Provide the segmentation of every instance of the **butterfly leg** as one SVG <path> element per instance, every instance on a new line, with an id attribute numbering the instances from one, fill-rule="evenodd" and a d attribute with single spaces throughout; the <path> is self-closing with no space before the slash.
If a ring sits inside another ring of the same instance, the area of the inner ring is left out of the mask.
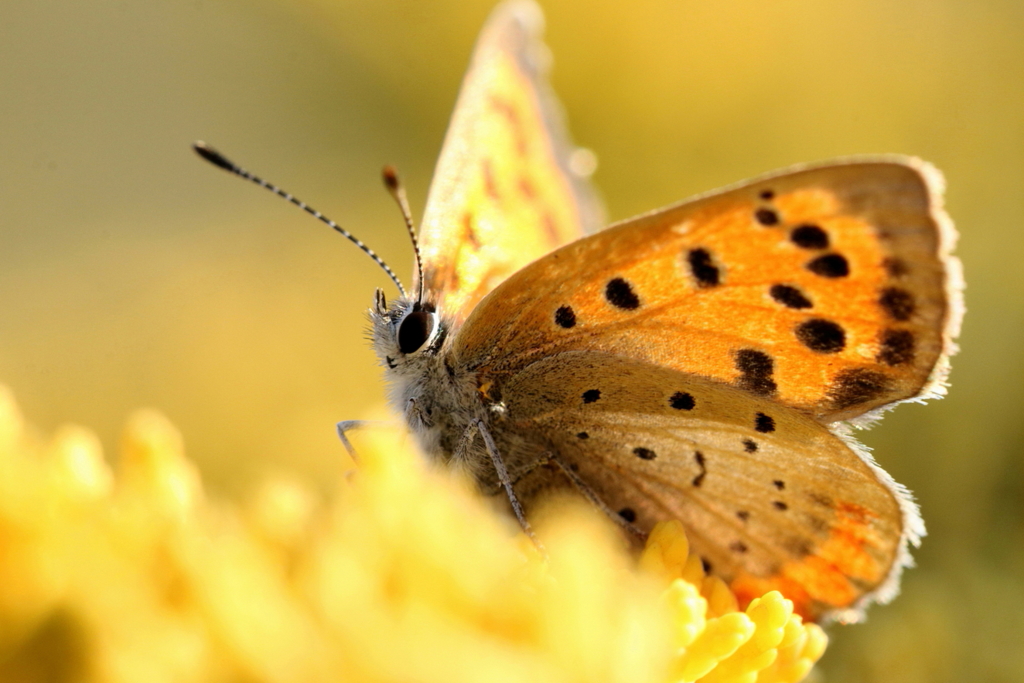
<path id="1" fill-rule="evenodd" d="M 471 421 L 457 451 L 457 455 L 463 454 L 469 449 L 476 434 L 479 433 L 497 473 L 499 480 L 504 488 L 515 515 L 523 530 L 539 549 L 544 549 L 536 537 L 531 526 L 527 520 L 521 504 L 513 489 L 512 482 L 503 460 L 489 431 L 480 419 Z"/>
<path id="2" fill-rule="evenodd" d="M 406 405 L 406 418 L 408 423 L 413 426 L 417 423 L 424 429 L 432 428 L 434 423 L 428 412 L 422 409 L 415 398 L 409 398 Z"/>
<path id="3" fill-rule="evenodd" d="M 347 432 L 365 427 L 377 425 L 386 425 L 393 426 L 394 422 L 384 421 L 356 420 L 345 420 L 337 423 L 336 428 L 340 439 L 347 452 L 357 466 L 360 464 L 360 459 L 356 451 L 347 436 Z M 414 400 L 410 398 L 410 411 L 414 411 L 415 416 L 420 414 Z"/>
<path id="4" fill-rule="evenodd" d="M 347 452 L 357 466 L 359 465 L 360 459 L 356 451 L 346 435 L 349 431 L 377 424 L 383 424 L 376 421 L 358 420 L 348 420 L 338 422 L 336 426 L 339 437 Z"/>
<path id="5" fill-rule="evenodd" d="M 361 420 L 348 420 L 338 422 L 336 426 L 339 437 L 348 454 L 357 465 L 359 464 L 359 457 L 357 453 L 346 435 L 348 431 L 360 428 L 365 426 L 368 422 Z"/>
<path id="6" fill-rule="evenodd" d="M 611 519 L 642 542 L 647 540 L 647 535 L 635 526 L 623 518 L 609 507 L 585 481 L 581 478 L 559 457 L 549 454 L 547 460 L 558 466 L 579 492 Z"/>

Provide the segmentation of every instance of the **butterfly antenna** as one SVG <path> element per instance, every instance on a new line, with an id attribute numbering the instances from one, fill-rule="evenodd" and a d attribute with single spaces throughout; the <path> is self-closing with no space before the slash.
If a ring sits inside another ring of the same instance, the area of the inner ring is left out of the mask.
<path id="1" fill-rule="evenodd" d="M 405 191 L 398 177 L 396 170 L 391 166 L 385 166 L 383 170 L 383 179 L 386 187 L 400 208 L 409 234 L 411 239 L 416 259 L 418 287 L 417 302 L 422 303 L 423 293 L 423 274 L 421 254 L 413 220 Z"/>
<path id="2" fill-rule="evenodd" d="M 381 257 L 351 233 L 333 221 L 287 192 L 276 186 L 267 182 L 236 165 L 204 142 L 198 141 L 192 145 L 195 152 L 202 158 L 210 163 L 256 184 L 281 197 L 327 225 L 352 242 L 378 264 L 394 282 L 403 297 L 407 296 L 407 292 L 397 276 Z"/>

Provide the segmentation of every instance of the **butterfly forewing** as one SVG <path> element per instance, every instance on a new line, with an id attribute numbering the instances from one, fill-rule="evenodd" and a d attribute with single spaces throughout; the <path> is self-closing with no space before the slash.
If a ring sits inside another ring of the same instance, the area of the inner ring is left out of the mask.
<path id="1" fill-rule="evenodd" d="M 782 173 L 625 222 L 564 247 L 519 271 L 479 306 L 457 339 L 457 353 L 487 381 L 513 374 L 535 360 L 570 349 L 599 350 L 726 382 L 758 396 L 809 412 L 826 421 L 849 419 L 890 403 L 936 392 L 944 376 L 959 312 L 959 293 L 951 257 L 952 232 L 942 208 L 937 172 L 914 159 L 843 163 Z"/>
<path id="2" fill-rule="evenodd" d="M 424 266 L 424 284 L 428 300 L 456 322 L 461 322 L 484 295 L 517 270 L 554 249 L 600 227 L 601 211 L 585 179 L 569 170 L 572 150 L 556 103 L 544 80 L 546 48 L 539 40 L 544 21 L 533 3 L 506 3 L 495 12 L 482 33 L 460 94 L 430 191 L 420 237 Z"/>
<path id="3" fill-rule="evenodd" d="M 915 508 L 870 461 L 809 416 L 736 388 L 639 361 L 594 352 L 570 352 L 534 363 L 502 388 L 507 421 L 498 425 L 520 435 L 528 435 L 577 473 L 609 510 L 646 532 L 659 520 L 678 519 L 684 522 L 691 544 L 710 569 L 727 581 L 743 601 L 780 588 L 804 616 L 814 618 L 845 608 L 882 587 L 901 568 L 905 543 L 922 531 Z M 546 467 L 519 476 L 517 487 L 526 502 L 548 488 L 567 485 L 567 480 Z"/>

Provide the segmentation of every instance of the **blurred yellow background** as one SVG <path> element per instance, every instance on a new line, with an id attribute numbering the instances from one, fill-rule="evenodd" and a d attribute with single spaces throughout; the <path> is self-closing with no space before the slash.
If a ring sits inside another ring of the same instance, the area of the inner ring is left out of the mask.
<path id="1" fill-rule="evenodd" d="M 203 138 L 243 165 L 292 191 L 358 234 L 407 278 L 411 256 L 400 217 L 379 183 L 382 164 L 399 166 L 418 216 L 470 48 L 493 2 L 197 0 L 94 0 L 88 3 L 7 0 L 0 9 L 0 381 L 12 386 L 26 415 L 45 431 L 69 421 L 95 427 L 110 451 L 127 413 L 138 406 L 158 407 L 181 428 L 211 490 L 243 499 L 267 473 L 287 473 L 315 487 L 334 480 L 343 452 L 332 431 L 336 420 L 360 417 L 383 400 L 378 370 L 363 338 L 364 314 L 375 286 L 389 287 L 386 276 L 352 246 L 292 207 L 197 160 L 188 144 Z M 1024 681 L 1024 149 L 1024 6 L 1016 0 L 861 0 L 843 3 L 803 0 L 695 2 L 688 0 L 547 0 L 548 40 L 555 58 L 552 78 L 577 141 L 599 154 L 598 184 L 612 219 L 621 219 L 772 168 L 853 153 L 901 152 L 931 160 L 948 176 L 948 207 L 960 230 L 969 307 L 948 399 L 925 407 L 905 405 L 864 437 L 886 469 L 917 493 L 930 532 L 895 604 L 873 609 L 866 625 L 836 629 L 821 668 L 826 681 Z"/>

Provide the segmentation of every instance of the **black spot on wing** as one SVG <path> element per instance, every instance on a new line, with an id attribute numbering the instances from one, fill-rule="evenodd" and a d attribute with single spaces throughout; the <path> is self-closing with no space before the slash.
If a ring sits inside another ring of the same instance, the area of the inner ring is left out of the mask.
<path id="1" fill-rule="evenodd" d="M 577 438 L 581 440 L 585 440 L 589 438 L 589 434 L 585 431 L 581 431 L 576 434 Z"/>
<path id="2" fill-rule="evenodd" d="M 819 276 L 832 279 L 848 276 L 850 271 L 848 262 L 846 258 L 839 254 L 827 254 L 816 258 L 806 264 L 807 269 Z"/>
<path id="3" fill-rule="evenodd" d="M 882 266 L 892 278 L 900 278 L 906 275 L 910 271 L 905 261 L 897 257 L 891 257 L 883 259 Z"/>
<path id="4" fill-rule="evenodd" d="M 692 410 L 695 406 L 695 400 L 691 394 L 684 392 L 675 392 L 669 399 L 669 403 L 671 407 L 677 410 Z"/>
<path id="5" fill-rule="evenodd" d="M 758 451 L 758 444 L 751 439 L 744 439 L 742 443 L 746 452 L 751 453 Z"/>
<path id="6" fill-rule="evenodd" d="M 829 245 L 829 239 L 828 235 L 821 227 L 811 224 L 805 224 L 794 228 L 790 235 L 791 241 L 798 246 L 805 249 L 826 249 Z"/>
<path id="7" fill-rule="evenodd" d="M 756 210 L 754 216 L 756 221 L 763 226 L 772 226 L 777 225 L 780 221 L 778 214 L 774 210 L 766 208 L 761 208 Z"/>
<path id="8" fill-rule="evenodd" d="M 577 322 L 576 315 L 573 309 L 567 305 L 563 305 L 556 310 L 554 318 L 556 324 L 563 328 L 568 329 L 574 327 Z"/>
<path id="9" fill-rule="evenodd" d="M 711 255 L 706 249 L 700 248 L 689 250 L 687 257 L 691 272 L 699 288 L 708 288 L 716 286 L 720 284 L 720 271 L 718 267 L 713 264 Z"/>
<path id="10" fill-rule="evenodd" d="M 699 451 L 695 451 L 694 458 L 696 463 L 700 469 L 700 472 L 696 475 L 692 481 L 692 485 L 695 487 L 700 487 L 707 473 L 704 455 Z"/>
<path id="11" fill-rule="evenodd" d="M 842 327 L 833 321 L 817 318 L 811 318 L 799 324 L 795 329 L 795 334 L 798 340 L 808 348 L 813 351 L 821 353 L 835 353 L 844 349 L 846 344 L 846 335 Z"/>
<path id="12" fill-rule="evenodd" d="M 915 347 L 915 337 L 911 331 L 905 330 L 886 329 L 881 334 L 879 351 L 876 358 L 880 362 L 890 366 L 902 365 L 913 362 Z"/>
<path id="13" fill-rule="evenodd" d="M 601 395 L 601 391 L 597 389 L 591 389 L 586 391 L 582 395 L 582 399 L 585 404 L 593 403 L 600 399 Z"/>
<path id="14" fill-rule="evenodd" d="M 781 501 L 773 501 L 772 505 L 776 509 L 780 511 L 784 511 L 788 510 L 788 506 L 785 502 Z"/>
<path id="15" fill-rule="evenodd" d="M 619 516 L 625 521 L 629 523 L 635 522 L 637 517 L 636 512 L 631 508 L 627 507 L 622 509 L 618 511 Z"/>
<path id="16" fill-rule="evenodd" d="M 619 309 L 628 310 L 634 310 L 640 307 L 640 301 L 629 282 L 622 278 L 614 278 L 607 283 L 605 290 L 605 296 L 608 302 Z"/>
<path id="17" fill-rule="evenodd" d="M 634 455 L 641 459 L 646 460 L 653 460 L 657 457 L 656 453 L 652 450 L 644 447 L 637 447 L 633 449 Z"/>
<path id="18" fill-rule="evenodd" d="M 910 293 L 902 289 L 894 287 L 890 287 L 883 290 L 879 297 L 878 302 L 882 309 L 893 319 L 899 321 L 908 321 L 914 312 L 916 307 L 913 297 Z"/>
<path id="19" fill-rule="evenodd" d="M 754 427 L 756 431 L 763 433 L 770 433 L 775 431 L 775 422 L 773 418 L 763 413 L 760 412 L 755 415 L 755 423 Z"/>
<path id="20" fill-rule="evenodd" d="M 778 387 L 773 379 L 774 361 L 766 352 L 754 349 L 741 349 L 735 353 L 735 367 L 741 373 L 737 381 L 740 387 L 759 395 L 766 396 L 773 394 Z"/>
<path id="21" fill-rule="evenodd" d="M 886 394 L 891 389 L 891 380 L 884 374 L 864 368 L 854 368 L 841 371 L 835 377 L 828 390 L 827 395 L 834 409 L 841 410 L 866 402 L 878 399 Z"/>
<path id="22" fill-rule="evenodd" d="M 770 295 L 773 300 L 791 309 L 804 309 L 812 307 L 812 303 L 802 291 L 796 287 L 782 284 L 775 284 L 770 289 Z"/>

